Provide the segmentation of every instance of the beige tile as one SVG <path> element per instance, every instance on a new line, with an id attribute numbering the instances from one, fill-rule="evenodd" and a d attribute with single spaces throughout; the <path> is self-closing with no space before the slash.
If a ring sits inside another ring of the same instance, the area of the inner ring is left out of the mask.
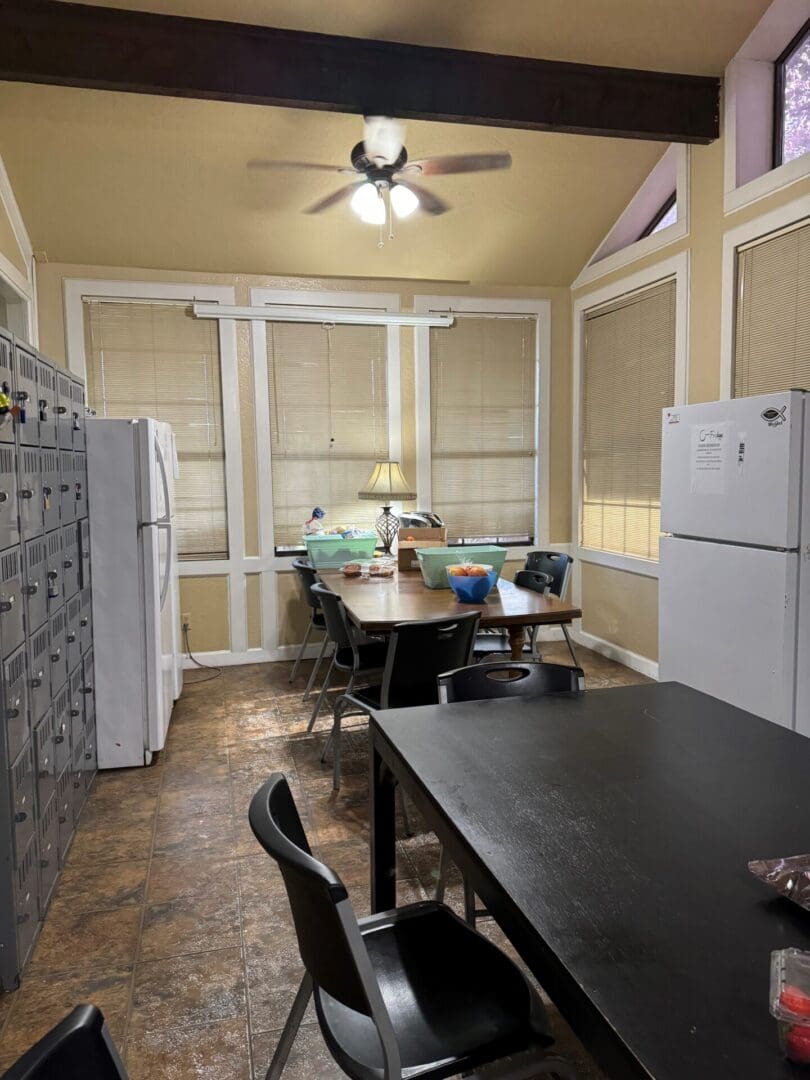
<path id="1" fill-rule="evenodd" d="M 139 960 L 151 960 L 218 949 L 237 948 L 241 946 L 241 933 L 238 895 L 232 884 L 222 882 L 205 892 L 148 905 L 144 913 L 139 955 Z"/>
<path id="2" fill-rule="evenodd" d="M 128 1039 L 126 1056 L 129 1080 L 249 1080 L 251 1076 L 249 1038 L 245 1020 L 241 1018 L 196 1026 L 153 1030 L 134 1034 Z"/>
<path id="3" fill-rule="evenodd" d="M 114 969 L 131 965 L 135 959 L 141 911 L 138 906 L 125 906 L 114 909 L 81 913 L 74 909 L 70 897 L 54 901 L 49 910 L 27 971 L 28 976 L 80 971 L 84 972 Z"/>
<path id="4" fill-rule="evenodd" d="M 325 1045 L 320 1029 L 317 1025 L 307 1025 L 300 1028 L 284 1071 L 284 1080 L 345 1080 L 345 1074 L 334 1061 Z M 255 1035 L 253 1039 L 254 1080 L 263 1080 L 281 1033 L 276 1031 Z"/>
<path id="5" fill-rule="evenodd" d="M 92 863 L 70 860 L 60 876 L 54 901 L 69 898 L 71 910 L 77 913 L 108 909 L 131 904 L 140 905 L 144 900 L 146 877 L 149 864 L 146 859 L 123 862 L 108 862 Z"/>
<path id="6" fill-rule="evenodd" d="M 101 814 L 86 818 L 82 817 L 73 839 L 68 858 L 68 865 L 107 862 L 126 862 L 148 859 L 152 845 L 154 830 L 154 818 L 150 816 L 147 820 L 112 820 Z"/>
<path id="7" fill-rule="evenodd" d="M 133 1000 L 129 1032 L 133 1035 L 156 1030 L 206 1024 L 246 1017 L 244 970 L 241 949 L 233 948 L 189 956 L 139 963 L 136 969 Z"/>
<path id="8" fill-rule="evenodd" d="M 204 893 L 223 883 L 230 889 L 236 891 L 236 862 L 228 853 L 224 856 L 199 852 L 186 854 L 157 855 L 151 860 L 147 897 L 148 903 L 160 903 L 180 897 Z"/>

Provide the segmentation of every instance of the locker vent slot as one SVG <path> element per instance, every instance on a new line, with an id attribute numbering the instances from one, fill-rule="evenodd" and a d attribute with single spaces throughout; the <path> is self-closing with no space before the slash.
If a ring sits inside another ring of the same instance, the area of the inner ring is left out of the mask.
<path id="1" fill-rule="evenodd" d="M 22 651 L 12 657 L 7 663 L 7 674 L 8 682 L 12 684 L 24 675 L 25 661 L 24 652 Z"/>
<path id="2" fill-rule="evenodd" d="M 19 554 L 17 549 L 11 549 L 0 557 L 0 576 L 4 582 L 19 574 L 20 570 Z"/>
<path id="3" fill-rule="evenodd" d="M 14 460 L 13 449 L 5 447 L 0 449 L 0 472 L 5 473 L 14 473 Z"/>
<path id="4" fill-rule="evenodd" d="M 47 651 L 49 643 L 49 634 L 48 627 L 46 626 L 33 636 L 32 640 L 33 652 L 33 656 L 36 657 Z"/>

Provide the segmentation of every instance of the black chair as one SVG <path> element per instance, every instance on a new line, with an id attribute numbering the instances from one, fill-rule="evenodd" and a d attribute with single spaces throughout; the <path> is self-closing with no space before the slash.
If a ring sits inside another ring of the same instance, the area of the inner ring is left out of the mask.
<path id="1" fill-rule="evenodd" d="M 255 793 L 249 808 L 249 823 L 262 848 L 278 863 L 286 887 L 305 973 L 265 1079 L 279 1080 L 310 998 L 314 993 L 316 1014 L 326 1045 L 340 1068 L 354 1080 L 434 1080 L 457 1075 L 509 1056 L 520 1055 L 523 1071 L 513 1076 L 555 1076 L 575 1080 L 575 1073 L 563 1059 L 547 1052 L 553 1041 L 542 1003 L 518 967 L 495 946 L 461 921 L 444 905 L 430 900 L 357 920 L 344 885 L 334 871 L 313 857 L 285 777 L 276 773 Z"/>
<path id="2" fill-rule="evenodd" d="M 310 591 L 320 605 L 325 621 L 328 638 L 334 643 L 334 650 L 324 682 L 313 709 L 308 726 L 308 731 L 312 730 L 326 696 L 333 673 L 336 669 L 349 675 L 348 691 L 352 688 L 358 677 L 372 677 L 383 670 L 387 653 L 387 643 L 378 639 L 369 638 L 358 631 L 350 621 L 340 597 L 324 584 L 319 582 L 311 586 Z"/>
<path id="3" fill-rule="evenodd" d="M 525 563 L 525 570 L 543 573 L 549 577 L 549 592 L 561 599 L 565 599 L 574 558 L 568 554 L 550 551 L 533 551 L 528 554 Z M 567 626 L 560 624 L 568 648 L 574 664 L 578 663 Z M 535 651 L 536 630 L 532 637 L 532 651 Z"/>
<path id="4" fill-rule="evenodd" d="M 585 691 L 584 671 L 580 668 L 540 662 L 506 661 L 481 665 L 475 664 L 437 676 L 440 703 L 447 703 L 521 696 L 529 697 L 552 693 Z M 450 860 L 446 850 L 442 846 L 436 895 L 437 901 L 443 901 L 450 868 Z M 474 926 L 476 917 L 487 912 L 476 910 L 474 892 L 469 882 L 464 879 L 465 919 Z"/>
<path id="5" fill-rule="evenodd" d="M 481 613 L 474 611 L 457 617 L 400 623 L 393 626 L 387 649 L 381 683 L 352 692 L 350 687 L 335 703 L 333 728 L 325 753 L 331 743 L 334 753 L 334 791 L 340 787 L 340 743 L 342 718 L 353 715 L 367 715 L 378 709 L 412 707 L 438 703 L 437 677 L 449 667 L 463 666 L 471 662 L 476 633 Z"/>
<path id="6" fill-rule="evenodd" d="M 127 1074 L 105 1024 L 102 1013 L 93 1005 L 82 1005 L 77 1007 L 12 1065 L 3 1075 L 2 1080 L 127 1080 Z"/>
<path id="7" fill-rule="evenodd" d="M 498 654 L 510 654 L 507 631 L 501 627 L 496 629 L 485 629 L 478 634 L 474 653 L 476 660 L 483 660 Z M 532 584 L 536 587 L 536 591 L 544 592 L 551 583 L 551 578 L 546 575 L 541 574 L 532 579 Z M 537 627 L 532 626 L 530 630 L 530 643 L 524 646 L 523 651 L 528 657 L 533 654 Z M 520 571 L 515 575 L 514 584 L 520 584 L 518 578 L 526 571 Z"/>
<path id="8" fill-rule="evenodd" d="M 302 599 L 310 607 L 310 618 L 300 650 L 291 670 L 288 682 L 293 683 L 313 630 L 323 632 L 323 638 L 318 656 L 309 677 L 303 699 L 307 701 L 314 685 L 329 639 L 326 629 L 326 625 L 319 601 L 312 593 L 312 586 L 320 580 L 312 564 L 307 559 L 294 559 L 291 564 L 297 576 Z"/>

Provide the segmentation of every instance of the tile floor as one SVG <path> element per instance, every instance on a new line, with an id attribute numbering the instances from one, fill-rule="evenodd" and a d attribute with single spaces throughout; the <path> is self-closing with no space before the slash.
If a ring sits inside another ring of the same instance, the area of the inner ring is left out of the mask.
<path id="1" fill-rule="evenodd" d="M 220 678 L 205 683 L 193 672 L 177 706 L 166 749 L 150 768 L 100 774 L 83 812 L 60 884 L 19 991 L 0 996 L 0 1068 L 5 1067 L 78 1002 L 100 1005 L 134 1080 L 262 1080 L 302 972 L 279 872 L 254 841 L 245 817 L 250 797 L 270 772 L 281 770 L 289 777 L 313 848 L 344 877 L 358 915 L 368 912 L 366 736 L 362 729 L 349 734 L 344 752 L 342 790 L 333 796 L 329 769 L 319 759 L 329 721 L 325 715 L 313 735 L 305 733 L 309 711 L 300 698 L 310 668 L 303 664 L 295 685 L 288 685 L 289 664 L 226 668 Z M 433 895 L 439 844 L 416 822 L 417 835 L 399 843 L 399 898 L 403 903 Z M 285 1070 L 285 1080 L 326 1080 L 344 1075 L 329 1058 L 310 1010 Z M 580 653 L 590 687 L 645 681 L 643 677 L 584 649 Z M 560 1049 L 579 1061 L 584 1080 L 600 1080 L 601 1075 L 559 1016 L 551 1009 Z M 480 927 L 507 949 L 508 945 L 491 919 Z M 565 660 L 563 646 L 548 646 L 545 658 Z M 457 905 L 460 890 L 456 882 L 447 899 Z"/>

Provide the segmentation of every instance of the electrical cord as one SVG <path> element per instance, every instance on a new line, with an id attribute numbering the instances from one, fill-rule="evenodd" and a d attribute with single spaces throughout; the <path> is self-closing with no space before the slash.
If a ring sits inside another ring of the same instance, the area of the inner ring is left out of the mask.
<path id="1" fill-rule="evenodd" d="M 218 667 L 204 664 L 200 661 L 192 654 L 189 639 L 189 625 L 185 622 L 182 627 L 186 655 L 196 667 L 213 673 L 206 676 L 202 676 L 189 681 L 190 684 L 202 683 L 214 680 L 222 675 L 222 667 Z"/>

